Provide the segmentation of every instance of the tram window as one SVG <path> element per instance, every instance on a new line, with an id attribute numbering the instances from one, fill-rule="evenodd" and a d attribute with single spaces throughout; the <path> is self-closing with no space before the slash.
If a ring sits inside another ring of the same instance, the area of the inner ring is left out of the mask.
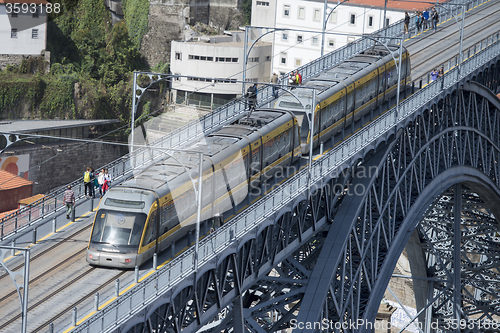
<path id="1" fill-rule="evenodd" d="M 107 198 L 105 202 L 105 205 L 110 206 L 124 208 L 128 208 L 141 209 L 145 207 L 145 202 L 143 201 L 137 201 L 123 200 L 112 198 Z"/>
<path id="2" fill-rule="evenodd" d="M 289 101 L 280 101 L 279 106 L 279 107 L 286 108 L 301 109 L 299 110 L 304 109 L 304 106 L 301 104 L 297 102 Z"/>
<path id="3" fill-rule="evenodd" d="M 97 214 L 91 238 L 91 242 L 95 243 L 104 244 L 138 246 L 147 216 L 143 213 L 138 213 L 115 211 L 104 209 L 100 209 Z"/>
<path id="4" fill-rule="evenodd" d="M 143 246 L 149 244 L 155 240 L 156 236 L 157 223 L 156 222 L 156 211 L 155 211 L 151 213 L 146 230 L 144 237 Z"/>
<path id="5" fill-rule="evenodd" d="M 256 145 L 252 144 L 252 152 L 251 171 L 251 176 L 252 176 L 260 172 L 261 162 L 261 147 Z"/>

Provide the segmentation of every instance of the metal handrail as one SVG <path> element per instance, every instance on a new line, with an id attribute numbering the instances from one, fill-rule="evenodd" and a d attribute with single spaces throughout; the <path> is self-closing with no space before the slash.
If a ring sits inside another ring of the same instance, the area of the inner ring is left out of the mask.
<path id="1" fill-rule="evenodd" d="M 194 250 L 191 248 L 148 277 L 79 325 L 72 332 L 91 332 L 100 331 L 104 332 L 116 329 L 117 322 L 121 322 L 137 308 L 146 306 L 170 289 L 179 281 L 193 273 Z M 395 108 L 390 110 L 334 148 L 323 157 L 314 162 L 312 172 L 313 185 L 321 181 L 327 176 L 340 172 L 340 168 L 383 136 L 394 130 L 395 126 L 400 126 L 430 100 L 442 93 L 442 86 L 437 82 L 433 82 L 420 90 L 401 103 L 398 115 Z M 300 197 L 307 190 L 308 182 L 308 171 L 304 169 L 272 191 L 234 219 L 200 241 L 198 257 L 200 265 L 207 263 L 214 259 L 217 254 L 231 246 L 235 239 L 254 229 L 268 218 L 291 202 Z M 496 40 L 462 64 L 461 75 L 457 78 L 458 69 L 454 68 L 443 76 L 443 85 L 446 89 L 456 84 L 492 59 L 500 56 L 500 41 Z"/>

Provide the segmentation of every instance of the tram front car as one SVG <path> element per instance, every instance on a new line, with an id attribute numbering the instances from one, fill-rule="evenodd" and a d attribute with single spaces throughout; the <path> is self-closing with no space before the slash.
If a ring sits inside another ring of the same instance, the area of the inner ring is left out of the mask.
<path id="1" fill-rule="evenodd" d="M 152 206 L 156 204 L 156 200 L 154 194 L 149 191 L 140 189 L 117 187 L 108 191 L 101 201 L 95 219 L 87 252 L 86 260 L 90 265 L 124 268 L 131 268 L 141 264 L 144 260 L 146 253 L 140 253 L 141 244 L 146 241 L 143 236 L 144 230 L 148 215 Z"/>

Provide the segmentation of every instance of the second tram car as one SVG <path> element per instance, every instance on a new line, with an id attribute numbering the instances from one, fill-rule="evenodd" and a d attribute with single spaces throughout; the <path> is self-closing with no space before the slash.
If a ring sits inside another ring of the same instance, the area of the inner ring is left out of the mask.
<path id="1" fill-rule="evenodd" d="M 382 46 L 378 45 L 351 58 L 338 65 L 311 78 L 304 84 L 290 91 L 296 96 L 285 93 L 275 101 L 275 108 L 291 110 L 299 120 L 301 131 L 302 154 L 308 154 L 311 137 L 309 120 L 308 116 L 313 108 L 315 110 L 313 143 L 315 147 L 321 142 L 342 131 L 348 126 L 396 95 L 398 78 L 397 66 L 389 50 L 397 57 L 400 46 L 389 45 L 388 50 Z M 411 70 L 409 52 L 403 47 L 401 70 L 401 92 L 411 80 Z M 313 88 L 316 92 L 315 104 L 313 107 Z"/>

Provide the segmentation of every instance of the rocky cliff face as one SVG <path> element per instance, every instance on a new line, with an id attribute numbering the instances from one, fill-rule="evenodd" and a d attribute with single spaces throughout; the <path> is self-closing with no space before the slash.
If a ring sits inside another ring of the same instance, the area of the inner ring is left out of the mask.
<path id="1" fill-rule="evenodd" d="M 148 31 L 144 36 L 141 45 L 141 53 L 147 60 L 151 67 L 161 62 L 165 63 L 170 61 L 170 42 L 173 40 L 187 40 L 192 36 L 191 27 L 198 23 L 203 23 L 215 29 L 220 33 L 224 30 L 236 28 L 241 25 L 243 21 L 239 8 L 239 0 L 150 0 Z"/>

